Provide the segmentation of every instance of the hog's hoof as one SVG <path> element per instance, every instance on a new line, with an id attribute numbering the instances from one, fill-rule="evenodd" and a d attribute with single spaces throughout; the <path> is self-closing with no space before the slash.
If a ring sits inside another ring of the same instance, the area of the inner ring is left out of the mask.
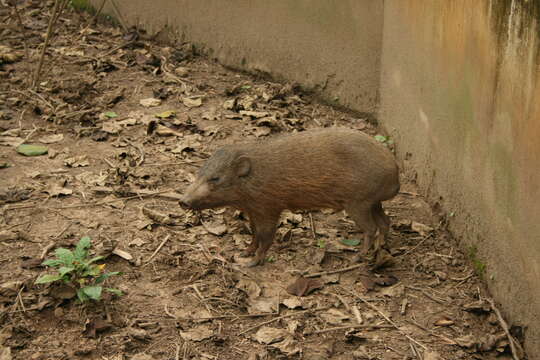
<path id="1" fill-rule="evenodd" d="M 249 248 L 244 250 L 240 253 L 240 257 L 246 258 L 247 257 L 253 257 L 255 254 L 255 250 L 251 251 Z"/>
<path id="2" fill-rule="evenodd" d="M 379 249 L 376 253 L 374 258 L 370 262 L 370 266 L 372 270 L 380 269 L 382 268 L 391 266 L 395 264 L 395 262 L 394 258 L 387 250 L 383 249 Z"/>
<path id="3" fill-rule="evenodd" d="M 245 267 L 247 268 L 256 266 L 260 264 L 260 262 L 257 258 L 252 256 L 250 257 L 244 257 L 242 253 L 238 255 L 240 256 L 235 256 L 235 263 L 241 266 L 241 267 Z"/>
<path id="4" fill-rule="evenodd" d="M 255 258 L 253 258 L 249 261 L 247 262 L 242 266 L 247 267 L 254 267 L 260 264 L 261 262 Z"/>
<path id="5" fill-rule="evenodd" d="M 367 263 L 371 263 L 374 259 L 375 258 L 373 254 L 374 253 L 368 252 L 369 253 L 361 252 L 354 255 L 351 260 L 354 263 L 360 263 L 364 262 Z"/>

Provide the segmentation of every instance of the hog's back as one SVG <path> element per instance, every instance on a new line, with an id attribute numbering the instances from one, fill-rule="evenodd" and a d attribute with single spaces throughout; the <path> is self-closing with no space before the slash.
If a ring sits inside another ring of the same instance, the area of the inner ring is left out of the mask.
<path id="1" fill-rule="evenodd" d="M 391 198 L 396 194 L 399 188 L 398 168 L 395 159 L 388 149 L 369 136 L 360 132 L 346 129 L 333 128 L 330 129 L 313 130 L 281 137 L 258 145 L 249 150 L 248 154 L 252 159 L 252 174 L 246 186 L 250 197 L 279 208 L 295 209 L 342 208 L 351 201 L 367 201 L 373 203 Z"/>

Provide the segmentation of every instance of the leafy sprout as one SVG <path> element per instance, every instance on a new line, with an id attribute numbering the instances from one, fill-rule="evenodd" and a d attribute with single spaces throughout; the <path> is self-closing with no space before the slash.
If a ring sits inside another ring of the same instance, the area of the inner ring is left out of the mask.
<path id="1" fill-rule="evenodd" d="M 97 256 L 89 258 L 89 249 L 91 246 L 91 239 L 83 236 L 76 246 L 74 251 L 63 248 L 56 249 L 55 254 L 55 258 L 44 261 L 42 264 L 55 269 L 57 273 L 41 275 L 36 281 L 35 284 L 43 284 L 57 282 L 62 282 L 70 285 L 77 289 L 76 293 L 78 298 L 81 302 L 85 302 L 89 300 L 100 300 L 103 290 L 119 296 L 123 294 L 118 289 L 103 287 L 102 285 L 109 277 L 122 274 L 119 272 L 104 272 L 105 264 L 97 264 L 95 263 L 105 258 L 102 256 Z"/>

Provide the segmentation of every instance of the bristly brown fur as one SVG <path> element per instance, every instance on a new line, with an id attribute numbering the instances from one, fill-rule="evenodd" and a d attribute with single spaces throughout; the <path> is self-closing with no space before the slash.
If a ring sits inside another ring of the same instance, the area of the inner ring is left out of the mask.
<path id="1" fill-rule="evenodd" d="M 202 168 L 196 181 L 203 182 L 219 175 L 221 184 L 213 185 L 206 199 L 191 199 L 189 188 L 185 196 L 188 205 L 200 202 L 204 208 L 227 205 L 241 209 L 247 213 L 252 224 L 256 228 L 251 252 L 256 251 L 255 263 L 261 262 L 272 241 L 278 216 L 284 210 L 311 210 L 324 208 L 345 209 L 366 234 L 365 248 L 370 246 L 378 230 L 383 237 L 388 232 L 389 221 L 379 203 L 395 196 L 399 190 L 399 171 L 395 160 L 390 151 L 369 136 L 360 132 L 341 128 L 331 128 L 310 131 L 273 138 L 266 141 L 227 146 L 217 151 Z M 236 176 L 234 172 L 235 162 L 241 156 L 249 158 L 249 173 L 245 176 Z"/>

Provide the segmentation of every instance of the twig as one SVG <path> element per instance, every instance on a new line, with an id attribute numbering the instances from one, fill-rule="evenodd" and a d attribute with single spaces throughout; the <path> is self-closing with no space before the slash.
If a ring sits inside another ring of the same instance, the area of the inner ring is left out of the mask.
<path id="1" fill-rule="evenodd" d="M 99 8 L 94 15 L 90 21 L 89 24 L 93 24 L 97 19 L 101 13 L 107 1 L 108 0 L 103 0 Z M 87 28 L 90 26 L 88 25 L 86 28 Z"/>
<path id="2" fill-rule="evenodd" d="M 196 159 L 198 160 L 183 161 L 181 160 L 173 162 L 153 163 L 147 163 L 141 166 L 147 167 L 154 166 L 169 166 L 174 165 L 178 166 L 187 165 L 185 164 L 190 165 L 196 166 L 195 163 L 197 163 L 206 161 L 206 159 Z"/>
<path id="3" fill-rule="evenodd" d="M 180 356 L 180 350 L 181 348 L 179 344 L 176 344 L 176 347 L 175 360 L 179 360 Z"/>
<path id="4" fill-rule="evenodd" d="M 58 11 L 54 20 L 54 25 L 57 22 L 60 16 L 64 10 L 66 6 L 69 1 L 70 0 L 60 0 L 63 1 Z"/>
<path id="5" fill-rule="evenodd" d="M 442 305 L 448 305 L 444 300 L 438 299 L 432 295 L 430 294 L 425 290 L 421 288 L 416 288 L 418 287 L 408 285 L 407 288 L 414 290 L 419 291 L 427 297 L 432 300 Z"/>
<path id="6" fill-rule="evenodd" d="M 32 93 L 34 95 L 54 112 L 56 112 L 56 108 L 42 96 L 34 91 L 30 89 L 28 89 L 28 92 Z M 24 92 L 19 90 L 12 90 L 13 92 L 18 93 L 30 99 L 32 99 L 32 97 Z"/>
<path id="7" fill-rule="evenodd" d="M 134 41 L 130 41 L 128 42 L 127 42 L 118 46 L 99 56 L 101 58 L 105 57 L 110 55 L 118 50 L 123 48 L 134 43 Z"/>
<path id="8" fill-rule="evenodd" d="M 154 258 L 161 249 L 169 239 L 172 236 L 169 234 L 167 234 L 163 240 L 156 249 L 143 266 L 145 266 L 151 263 L 153 258 Z"/>
<path id="9" fill-rule="evenodd" d="M 332 274 L 345 272 L 359 268 L 365 266 L 365 264 L 357 264 L 345 268 L 334 270 L 324 271 L 305 275 L 304 277 L 309 278 L 327 275 Z"/>
<path id="10" fill-rule="evenodd" d="M 22 41 L 23 43 L 25 54 L 27 61 L 30 61 L 30 57 L 26 40 L 27 38 L 26 30 L 23 23 L 18 9 L 15 1 L 14 0 L 11 4 L 14 10 L 19 26 L 20 26 L 23 37 Z"/>
<path id="11" fill-rule="evenodd" d="M 404 336 L 410 341 L 418 345 L 424 349 L 426 351 L 427 347 L 421 343 L 414 339 L 405 332 L 398 327 L 396 323 L 389 318 L 377 307 L 361 297 L 349 290 L 343 287 L 341 287 L 341 288 L 360 300 L 373 310 L 375 311 L 388 322 L 399 332 Z"/>
<path id="12" fill-rule="evenodd" d="M 111 0 L 111 3 L 116 14 L 117 19 L 121 26 L 125 32 L 128 32 L 128 29 L 123 18 L 122 17 L 121 13 L 118 8 L 116 3 L 115 0 Z"/>
<path id="13" fill-rule="evenodd" d="M 415 246 L 404 253 L 396 256 L 394 257 L 398 257 L 407 255 L 411 253 L 424 243 L 427 239 L 431 237 L 431 235 L 427 235 Z"/>
<path id="14" fill-rule="evenodd" d="M 40 256 L 40 259 L 43 260 L 46 256 L 49 250 L 50 250 L 57 244 L 54 241 L 50 243 L 43 249 L 43 250 Z"/>
<path id="15" fill-rule="evenodd" d="M 438 334 L 431 330 L 423 326 L 417 322 L 412 319 L 410 319 L 405 321 L 409 322 L 432 336 L 439 338 L 445 341 L 447 344 L 452 345 L 457 345 L 457 343 L 453 340 L 443 335 Z"/>
<path id="16" fill-rule="evenodd" d="M 61 236 L 72 226 L 73 222 L 70 222 L 66 227 L 55 236 L 55 238 L 59 238 Z"/>
<path id="17" fill-rule="evenodd" d="M 312 214 L 313 213 L 309 212 L 310 226 L 313 239 L 316 240 L 316 232 L 314 223 L 313 219 Z"/>
<path id="18" fill-rule="evenodd" d="M 19 145 L 26 143 L 31 137 L 38 129 L 39 128 L 34 128 L 26 137 L 19 142 Z"/>
<path id="19" fill-rule="evenodd" d="M 323 311 L 328 309 L 331 307 L 321 307 L 323 308 L 312 309 L 296 312 L 289 314 L 277 317 L 267 321 L 258 324 L 248 328 L 239 333 L 238 334 L 238 335 L 242 335 L 250 331 L 273 322 L 286 318 L 292 317 L 303 314 L 308 312 Z"/>
<path id="20" fill-rule="evenodd" d="M 502 328 L 506 335 L 508 339 L 513 359 L 516 360 L 520 360 L 523 351 L 520 344 L 518 344 L 510 333 L 508 325 L 502 316 L 499 310 L 495 305 L 494 301 L 489 298 L 485 299 L 489 302 L 491 307 L 495 313 Z M 520 354 L 517 353 L 516 344 L 519 348 Z"/>
<path id="21" fill-rule="evenodd" d="M 307 332 L 306 335 L 311 335 L 324 333 L 341 330 L 350 329 L 380 329 L 395 328 L 391 325 L 348 325 L 346 326 L 342 326 L 324 329 L 310 332 Z"/>
<path id="22" fill-rule="evenodd" d="M 63 209 L 67 209 L 83 207 L 92 206 L 97 206 L 115 202 L 118 201 L 137 199 L 141 197 L 145 197 L 156 196 L 165 193 L 171 192 L 171 190 L 159 191 L 161 192 L 142 194 L 114 199 L 97 202 L 85 203 L 70 205 L 55 207 L 49 207 L 49 209 L 57 209 L 55 210 Z M 32 205 L 16 207 L 8 207 L 4 210 L 12 210 L 32 208 L 35 209 L 36 205 L 34 204 Z"/>
<path id="23" fill-rule="evenodd" d="M 46 50 L 48 46 L 58 11 L 60 2 L 62 0 L 55 0 L 53 11 L 50 17 L 47 30 L 45 41 L 41 52 L 37 70 L 36 70 L 33 81 L 31 87 L 34 89 L 36 89 L 39 82 L 39 79 L 43 64 Z"/>
<path id="24" fill-rule="evenodd" d="M 167 306 L 165 305 L 164 312 L 170 317 L 175 320 L 196 321 L 203 321 L 212 320 L 225 319 L 248 318 L 260 317 L 274 315 L 277 313 L 262 313 L 248 314 L 226 315 L 219 315 L 206 317 L 190 318 L 184 318 L 178 317 L 173 314 L 169 311 Z"/>
<path id="25" fill-rule="evenodd" d="M 115 169 L 116 167 L 111 161 L 106 158 L 101 159 L 106 162 L 112 169 Z"/>
<path id="26" fill-rule="evenodd" d="M 422 360 L 422 358 L 419 353 L 418 351 L 412 342 L 409 342 L 409 344 L 411 351 L 415 357 L 419 360 Z"/>
<path id="27" fill-rule="evenodd" d="M 24 288 L 24 284 L 19 291 L 17 296 L 18 300 L 20 303 L 21 308 L 23 312 L 26 312 L 26 309 L 24 304 L 23 301 L 21 294 Z"/>

